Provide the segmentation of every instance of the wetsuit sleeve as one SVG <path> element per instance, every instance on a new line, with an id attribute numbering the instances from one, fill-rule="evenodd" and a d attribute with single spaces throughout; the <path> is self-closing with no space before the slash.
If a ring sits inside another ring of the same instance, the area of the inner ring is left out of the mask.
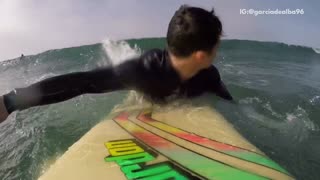
<path id="1" fill-rule="evenodd" d="M 4 102 L 9 113 L 10 113 L 16 110 L 21 110 L 36 106 L 50 104 L 64 101 L 83 94 L 90 93 L 104 93 L 112 91 L 130 88 L 138 78 L 135 73 L 137 69 L 137 59 L 133 60 L 129 60 L 115 67 L 107 67 L 86 72 L 79 72 L 62 75 L 46 79 L 24 88 L 18 88 L 12 91 L 8 94 L 4 95 Z"/>
<path id="2" fill-rule="evenodd" d="M 208 70 L 209 71 L 208 74 L 209 78 L 208 82 L 208 86 L 209 92 L 213 92 L 214 93 L 218 96 L 224 99 L 229 100 L 233 100 L 233 98 L 229 92 L 221 79 L 220 75 L 216 67 L 215 66 L 211 66 Z"/>
<path id="3" fill-rule="evenodd" d="M 233 100 L 233 98 L 222 81 L 221 80 L 219 84 L 217 89 L 216 87 L 213 91 L 216 95 L 223 98 L 227 100 Z"/>

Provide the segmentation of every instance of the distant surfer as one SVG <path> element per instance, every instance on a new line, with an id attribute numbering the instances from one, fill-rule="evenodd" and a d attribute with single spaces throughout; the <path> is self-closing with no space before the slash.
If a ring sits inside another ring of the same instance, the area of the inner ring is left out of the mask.
<path id="1" fill-rule="evenodd" d="M 169 24 L 167 35 L 167 47 L 163 50 L 157 49 L 149 50 L 137 58 L 131 59 L 113 67 L 106 67 L 86 72 L 77 72 L 58 76 L 43 80 L 24 88 L 18 88 L 0 97 L 0 122 L 4 121 L 11 112 L 18 110 L 23 110 L 35 106 L 43 105 L 61 102 L 86 93 L 104 93 L 119 90 L 129 90 L 133 89 L 141 92 L 154 101 L 162 102 L 166 102 L 166 98 L 172 95 L 177 95 L 177 97 L 192 97 L 200 95 L 205 92 L 215 93 L 216 95 L 228 100 L 232 100 L 232 97 L 226 88 L 220 77 L 218 70 L 212 63 L 216 55 L 218 46 L 222 32 L 222 25 L 219 19 L 215 14 L 213 10 L 210 12 L 201 8 L 187 6 L 183 5 L 176 11 Z"/>

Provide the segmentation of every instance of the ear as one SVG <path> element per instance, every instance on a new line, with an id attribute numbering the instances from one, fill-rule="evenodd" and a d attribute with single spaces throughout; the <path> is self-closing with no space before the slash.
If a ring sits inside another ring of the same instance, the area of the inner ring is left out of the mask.
<path id="1" fill-rule="evenodd" d="M 195 59 L 197 63 L 201 64 L 204 63 L 205 59 L 206 59 L 206 55 L 204 51 L 197 51 L 192 55 L 194 55 L 194 59 Z"/>

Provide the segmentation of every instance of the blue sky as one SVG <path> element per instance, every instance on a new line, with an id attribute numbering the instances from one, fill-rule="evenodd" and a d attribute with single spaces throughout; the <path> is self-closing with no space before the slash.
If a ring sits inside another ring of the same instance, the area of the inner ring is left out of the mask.
<path id="1" fill-rule="evenodd" d="M 208 9 L 215 8 L 217 15 L 222 19 L 226 39 L 245 39 L 267 41 L 275 41 L 314 47 L 320 47 L 320 40 L 319 36 L 320 24 L 320 1 L 316 0 L 310 0 L 306 1 L 298 0 L 270 0 L 266 1 L 260 0 L 233 0 L 235 1 L 200 0 L 89 0 L 0 0 L 0 61 L 18 56 L 22 53 L 27 54 L 35 54 L 50 49 L 69 47 L 100 42 L 104 39 L 108 38 L 116 40 L 119 39 L 149 37 L 161 37 L 165 36 L 170 19 L 178 7 L 183 4 L 187 4 L 202 7 Z M 272 9 L 304 9 L 304 15 L 261 15 L 257 16 L 249 15 L 240 15 L 240 9 L 248 9 L 263 10 Z"/>

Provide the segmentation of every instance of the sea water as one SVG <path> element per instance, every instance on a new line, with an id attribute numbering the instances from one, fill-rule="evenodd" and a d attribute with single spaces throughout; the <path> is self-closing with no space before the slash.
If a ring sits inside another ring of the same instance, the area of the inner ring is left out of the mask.
<path id="1" fill-rule="evenodd" d="M 320 64 L 320 55 L 318 49 L 273 42 L 264 42 L 241 40 L 223 40 L 219 48 L 218 55 L 213 64 L 219 69 L 222 79 L 235 99 L 236 103 L 227 102 L 211 94 L 207 94 L 187 101 L 197 107 L 206 104 L 215 108 L 226 117 L 243 136 L 290 172 L 298 179 L 320 179 Z M 0 125 L 0 179 L 21 179 L 25 180 L 36 179 L 60 156 L 75 142 L 91 128 L 100 121 L 118 104 L 122 102 L 128 95 L 127 90 L 102 94 L 83 95 L 61 103 L 32 108 L 19 112 L 12 113 L 6 121 Z M 35 55 L 0 62 L 0 94 L 5 94 L 14 88 L 23 87 L 47 78 L 63 74 L 80 71 L 87 71 L 104 66 L 115 66 L 152 48 L 165 48 L 165 38 L 150 38 L 148 39 L 135 39 L 124 41 L 118 41 L 106 40 L 99 44 L 63 49 L 51 50 Z M 131 94 L 130 101 L 140 101 L 139 97 Z M 180 103 L 187 103 L 184 101 L 177 101 L 176 106 Z"/>

